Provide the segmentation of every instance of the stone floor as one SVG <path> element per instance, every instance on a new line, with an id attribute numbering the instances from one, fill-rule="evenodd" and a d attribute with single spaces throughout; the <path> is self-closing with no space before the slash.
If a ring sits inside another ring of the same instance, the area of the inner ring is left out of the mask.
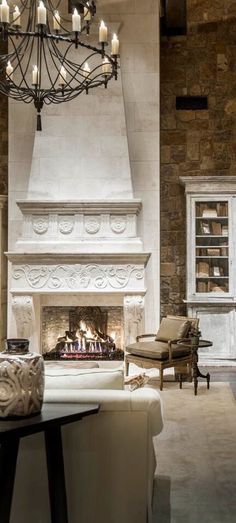
<path id="1" fill-rule="evenodd" d="M 163 401 L 165 426 L 161 435 L 156 438 L 155 446 L 157 459 L 157 478 L 155 486 L 155 514 L 153 523 L 232 523 L 236 522 L 236 387 L 236 368 L 218 368 L 207 368 L 211 375 L 211 384 L 209 392 L 203 380 L 199 379 L 198 396 L 193 395 L 193 384 L 184 383 L 181 391 L 178 386 L 171 378 L 164 384 L 164 389 L 161 394 Z M 158 380 L 152 379 L 152 386 L 158 387 Z"/>

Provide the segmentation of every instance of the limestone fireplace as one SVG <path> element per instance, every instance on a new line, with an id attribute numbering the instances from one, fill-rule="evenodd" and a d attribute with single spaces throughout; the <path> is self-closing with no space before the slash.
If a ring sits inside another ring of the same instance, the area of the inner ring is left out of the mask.
<path id="1" fill-rule="evenodd" d="M 17 201 L 23 215 L 22 236 L 17 240 L 15 252 L 8 252 L 8 258 L 11 265 L 11 286 L 12 328 L 16 336 L 32 338 L 35 350 L 41 351 L 42 327 L 42 308 L 46 306 L 122 306 L 124 310 L 124 343 L 132 342 L 142 327 L 145 291 L 145 267 L 149 257 L 148 253 L 143 252 L 142 243 L 136 232 L 136 219 L 141 207 L 141 201 L 133 199 L 121 201 L 78 201 L 42 202 L 29 200 Z"/>

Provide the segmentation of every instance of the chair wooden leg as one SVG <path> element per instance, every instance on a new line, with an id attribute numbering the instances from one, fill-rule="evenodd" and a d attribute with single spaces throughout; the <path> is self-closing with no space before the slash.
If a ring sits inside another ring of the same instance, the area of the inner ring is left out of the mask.
<path id="1" fill-rule="evenodd" d="M 129 363 L 126 359 L 125 361 L 125 375 L 128 376 L 129 368 Z"/>
<path id="2" fill-rule="evenodd" d="M 162 392 L 163 388 L 163 370 L 161 367 L 160 372 L 160 389 Z"/>
<path id="3" fill-rule="evenodd" d="M 182 389 L 182 373 L 179 373 L 179 388 Z"/>

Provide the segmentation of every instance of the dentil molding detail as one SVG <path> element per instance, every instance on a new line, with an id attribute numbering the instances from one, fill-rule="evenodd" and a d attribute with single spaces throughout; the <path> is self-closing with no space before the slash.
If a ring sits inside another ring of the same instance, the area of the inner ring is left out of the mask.
<path id="1" fill-rule="evenodd" d="M 142 333 L 143 329 L 144 315 L 144 309 L 145 301 L 143 296 L 137 295 L 131 296 L 125 296 L 124 301 L 124 313 L 125 335 L 125 345 L 135 342 L 138 335 Z"/>
<path id="2" fill-rule="evenodd" d="M 132 279 L 137 280 L 144 280 L 144 270 L 141 266 L 129 265 L 122 265 L 118 266 L 108 265 L 107 266 L 95 264 L 79 265 L 76 264 L 72 266 L 63 264 L 50 266 L 23 265 L 14 267 L 12 275 L 14 281 L 20 281 L 23 286 L 26 284 L 32 289 L 37 290 L 44 290 L 48 289 L 53 290 L 63 289 L 76 290 L 93 288 L 98 290 L 109 289 L 120 290 L 126 288 Z"/>
<path id="3" fill-rule="evenodd" d="M 33 322 L 33 301 L 32 296 L 25 295 L 23 296 L 13 296 L 12 301 L 12 309 L 15 317 L 17 330 L 17 337 L 22 338 L 29 338 L 31 334 Z"/>

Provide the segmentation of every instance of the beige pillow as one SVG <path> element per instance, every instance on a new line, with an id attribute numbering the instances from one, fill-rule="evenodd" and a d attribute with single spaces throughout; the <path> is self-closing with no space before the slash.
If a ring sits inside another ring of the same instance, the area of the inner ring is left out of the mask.
<path id="1" fill-rule="evenodd" d="M 157 333 L 156 337 L 156 341 L 160 341 L 167 342 L 168 340 L 175 339 L 183 338 L 187 336 L 189 329 L 191 325 L 191 322 L 186 319 L 187 320 L 183 320 L 182 318 L 175 317 L 177 318 L 163 318 L 161 322 L 160 327 Z"/>

